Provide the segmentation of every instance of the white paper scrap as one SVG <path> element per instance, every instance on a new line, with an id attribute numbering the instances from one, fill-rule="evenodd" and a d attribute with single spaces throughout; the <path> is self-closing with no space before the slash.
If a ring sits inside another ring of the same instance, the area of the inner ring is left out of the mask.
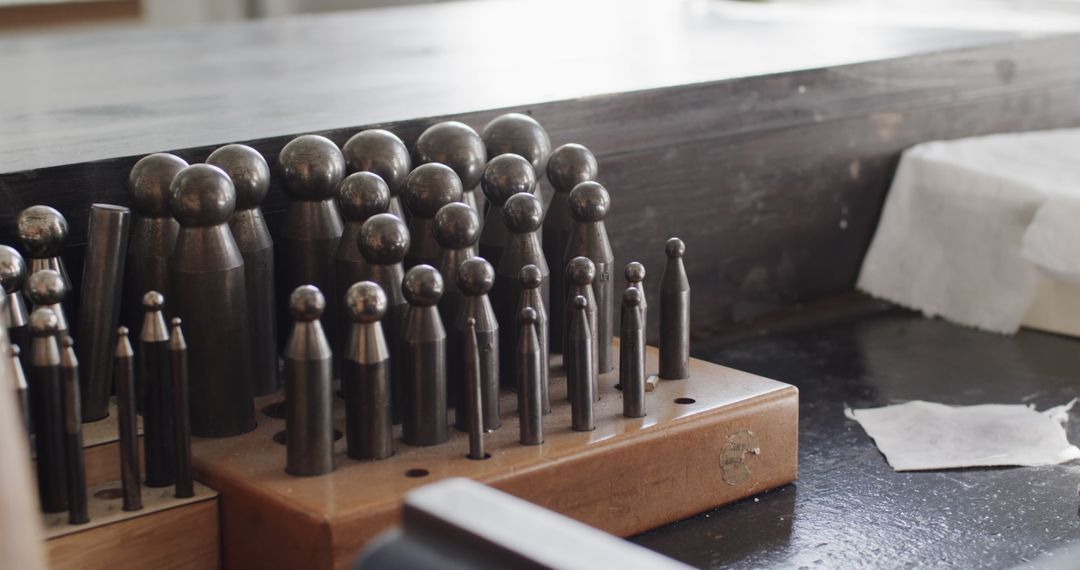
<path id="1" fill-rule="evenodd" d="M 1050 465 L 1080 458 L 1080 449 L 1069 443 L 1063 426 L 1068 416 L 1067 411 L 1078 401 L 1075 399 L 1067 404 L 1039 412 L 1033 406 L 993 404 L 966 406 L 951 406 L 925 401 L 913 401 L 897 405 L 855 410 L 846 408 L 845 415 L 859 423 L 873 440 L 895 471 L 908 471 L 988 466 L 1027 466 Z"/>

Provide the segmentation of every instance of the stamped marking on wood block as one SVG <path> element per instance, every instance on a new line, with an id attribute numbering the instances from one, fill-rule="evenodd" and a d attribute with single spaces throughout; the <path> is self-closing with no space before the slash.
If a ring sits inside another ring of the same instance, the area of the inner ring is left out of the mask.
<path id="1" fill-rule="evenodd" d="M 760 450 L 757 437 L 751 430 L 741 430 L 728 437 L 721 454 L 720 462 L 724 481 L 728 484 L 734 486 L 744 483 L 750 479 L 751 473 L 746 461 L 746 454 L 750 453 L 756 455 L 760 454 Z"/>

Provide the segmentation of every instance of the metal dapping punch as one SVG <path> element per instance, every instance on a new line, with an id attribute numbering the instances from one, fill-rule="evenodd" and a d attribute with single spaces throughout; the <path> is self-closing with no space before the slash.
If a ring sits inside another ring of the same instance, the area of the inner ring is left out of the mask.
<path id="1" fill-rule="evenodd" d="M 170 375 L 172 387 L 173 435 L 175 494 L 176 498 L 187 498 L 194 496 L 190 424 L 189 415 L 189 385 L 187 343 L 182 331 L 182 320 L 175 316 L 171 321 L 171 328 L 168 348 Z"/>
<path id="2" fill-rule="evenodd" d="M 549 321 L 548 312 L 540 293 L 540 286 L 542 282 L 542 276 L 537 266 L 529 264 L 523 267 L 519 275 L 519 281 L 521 288 L 521 295 L 518 307 L 519 321 L 522 309 L 527 308 L 533 309 L 535 313 L 537 333 L 540 351 L 540 378 L 542 411 L 545 415 L 551 413 L 550 392 L 550 374 Z"/>
<path id="3" fill-rule="evenodd" d="M 570 366 L 567 370 L 569 388 L 572 393 L 571 404 L 572 430 L 577 431 L 590 431 L 595 429 L 594 406 L 595 367 L 593 363 L 593 355 L 594 345 L 586 311 L 588 302 L 583 295 L 574 296 L 570 305 L 571 312 L 566 351 L 572 356 Z"/>
<path id="4" fill-rule="evenodd" d="M 466 425 L 469 438 L 469 449 L 468 458 L 476 460 L 484 460 L 487 454 L 484 449 L 484 444 L 482 383 L 480 369 L 480 356 L 475 328 L 477 322 L 472 318 L 466 318 L 465 323 L 463 351 L 464 355 L 464 371 L 463 390 L 466 395 L 460 403 L 457 409 L 457 413 L 464 421 L 458 423 Z"/>
<path id="5" fill-rule="evenodd" d="M 191 407 L 190 416 L 192 434 L 201 437 L 227 437 L 247 432 L 255 427 L 250 341 L 248 326 L 244 261 L 227 225 L 235 206 L 235 193 L 232 182 L 225 172 L 211 165 L 197 164 L 184 169 L 173 180 L 170 207 L 182 226 L 170 261 L 173 272 L 173 298 L 167 301 L 182 319 L 188 332 Z"/>
<path id="6" fill-rule="evenodd" d="M 6 327 L 12 344 L 21 348 L 24 352 L 29 353 L 30 347 L 29 313 L 23 294 L 23 290 L 27 275 L 27 267 L 23 258 L 14 248 L 4 245 L 0 245 L 0 284 L 3 288 L 5 301 L 2 314 L 3 323 Z"/>
<path id="7" fill-rule="evenodd" d="M 614 258 L 604 222 L 605 217 L 610 207 L 610 197 L 605 188 L 596 182 L 588 181 L 579 184 L 572 190 L 567 201 L 574 224 L 563 259 L 567 261 L 578 256 L 588 257 L 595 265 L 595 276 L 591 284 L 595 297 L 597 364 L 601 373 L 613 370 L 615 366 L 613 343 L 614 331 Z"/>
<path id="8" fill-rule="evenodd" d="M 36 308 L 29 319 L 33 337 L 32 346 L 29 362 L 29 383 L 36 455 L 37 476 L 40 504 L 45 513 L 63 512 L 67 507 L 67 469 L 65 451 L 65 441 L 63 391 L 60 369 L 60 350 L 57 340 L 59 329 L 58 319 L 50 308 Z"/>
<path id="9" fill-rule="evenodd" d="M 410 306 L 404 334 L 405 355 L 403 441 L 411 445 L 428 446 L 444 443 L 448 440 L 446 374 L 446 333 L 436 306 L 443 292 L 443 281 L 437 270 L 430 266 L 422 264 L 410 269 L 406 274 L 401 286 Z"/>
<path id="10" fill-rule="evenodd" d="M 625 417 L 636 418 L 645 416 L 645 340 L 640 306 L 642 294 L 640 290 L 630 285 L 623 293 L 621 316 L 619 381 L 623 400 L 623 413 Z"/>
<path id="11" fill-rule="evenodd" d="M 550 137 L 544 128 L 533 117 L 520 113 L 507 113 L 494 118 L 483 129 L 481 135 L 487 149 L 488 156 L 493 157 L 507 153 L 517 154 L 529 161 L 539 178 L 543 176 L 546 162 L 551 151 Z M 545 208 L 550 201 L 550 195 L 541 187 L 536 191 Z"/>
<path id="12" fill-rule="evenodd" d="M 248 308 L 248 324 L 252 359 L 250 363 L 254 394 L 258 396 L 274 393 L 280 388 L 278 374 L 276 304 L 274 262 L 274 244 L 260 206 L 269 191 L 270 171 L 267 162 L 259 152 L 247 145 L 231 144 L 217 149 L 208 157 L 206 163 L 221 168 L 230 177 L 236 192 L 236 208 L 229 222 L 229 228 L 244 260 L 245 276 L 245 289 Z"/>
<path id="13" fill-rule="evenodd" d="M 503 208 L 507 200 L 516 193 L 533 193 L 536 185 L 536 175 L 532 166 L 527 160 L 516 154 L 502 154 L 491 159 L 483 170 L 481 181 L 481 187 L 489 205 L 479 242 L 479 253 L 495 267 L 499 265 L 501 254 L 510 238 L 510 232 L 503 220 Z"/>
<path id="14" fill-rule="evenodd" d="M 332 378 L 333 356 L 319 320 L 326 307 L 324 296 L 315 286 L 305 285 L 294 289 L 289 298 L 290 311 L 294 322 L 284 353 L 283 375 L 285 387 L 286 425 L 286 473 L 299 476 L 315 476 L 328 473 L 334 469 L 333 452 L 332 401 L 333 397 Z"/>
<path id="15" fill-rule="evenodd" d="M 70 290 L 71 283 L 62 260 L 60 256 L 68 236 L 68 224 L 66 218 L 58 211 L 48 206 L 36 205 L 22 210 L 16 218 L 16 228 L 19 240 L 30 261 L 29 274 L 32 275 L 40 270 L 51 269 L 60 275 L 65 290 Z"/>
<path id="16" fill-rule="evenodd" d="M 519 318 L 519 328 L 516 363 L 517 381 L 517 395 L 519 420 L 520 442 L 524 445 L 538 445 L 543 443 L 543 408 L 541 384 L 541 362 L 542 355 L 538 338 L 537 315 L 535 310 L 527 307 L 521 310 Z"/>
<path id="17" fill-rule="evenodd" d="M 659 377 L 667 380 L 688 378 L 690 312 L 690 288 L 683 261 L 686 246 L 680 238 L 669 238 L 665 247 L 667 262 L 661 281 L 660 290 L 660 316 Z"/>
<path id="18" fill-rule="evenodd" d="M 70 336 L 69 324 L 62 304 L 68 292 L 63 276 L 57 271 L 50 269 L 41 269 L 30 276 L 26 286 L 26 292 L 35 309 L 44 307 L 52 310 L 57 319 L 57 329 L 58 339 Z"/>
<path id="19" fill-rule="evenodd" d="M 345 309 L 351 323 L 351 329 L 346 339 L 341 370 L 341 383 L 345 402 L 347 454 L 354 459 L 369 460 L 382 459 L 393 455 L 393 444 L 391 378 L 391 357 L 381 322 L 388 308 L 387 296 L 379 285 L 371 281 L 362 281 L 352 285 L 345 294 Z"/>
<path id="20" fill-rule="evenodd" d="M 500 327 L 487 294 L 492 287 L 495 280 L 494 270 L 486 260 L 479 256 L 463 261 L 457 273 L 458 285 L 465 297 L 464 304 L 452 334 L 455 340 L 450 351 L 459 353 L 459 359 L 448 358 L 448 362 L 460 362 L 460 368 L 450 368 L 448 375 L 464 375 L 466 359 L 473 355 L 464 347 L 468 336 L 464 326 L 472 319 L 478 354 L 476 364 L 479 375 L 482 398 L 481 410 L 484 431 L 493 431 L 501 426 L 499 402 L 500 370 L 500 351 L 512 349 L 500 346 L 499 331 Z M 456 389 L 455 396 L 459 405 L 473 396 L 462 383 L 451 383 Z M 464 413 L 457 413 L 456 427 L 463 432 L 469 429 Z"/>
<path id="21" fill-rule="evenodd" d="M 139 337 L 137 392 L 143 401 L 144 436 L 143 440 L 146 472 L 145 484 L 149 487 L 163 487 L 173 484 L 174 456 L 172 395 L 169 356 L 169 331 L 163 314 L 164 296 L 155 291 L 144 294 L 143 303 L 145 313 Z"/>
<path id="22" fill-rule="evenodd" d="M 500 345 L 507 348 L 500 355 L 500 379 L 504 386 L 514 385 L 515 329 L 514 325 L 521 296 L 520 272 L 525 265 L 535 265 L 541 274 L 540 295 L 546 307 L 549 302 L 549 270 L 536 231 L 542 222 L 543 211 L 539 199 L 531 194 L 519 193 L 509 197 L 503 209 L 503 220 L 510 232 L 510 239 L 501 255 L 499 264 L 496 269 L 496 280 L 491 296 L 497 320 L 507 326 L 500 327 Z"/>
<path id="23" fill-rule="evenodd" d="M 65 459 L 67 470 L 67 488 L 69 519 L 69 524 L 82 524 L 89 521 L 87 505 L 86 471 L 83 444 L 80 407 L 79 363 L 73 347 L 73 341 L 69 336 L 62 339 L 59 365 L 63 396 Z"/>
<path id="24" fill-rule="evenodd" d="M 117 394 L 120 465 L 123 500 L 123 511 L 136 511 L 142 509 L 141 483 L 139 473 L 139 457 L 136 415 L 136 403 L 134 353 L 128 337 L 130 331 L 122 326 L 118 328 L 114 367 L 115 381 Z"/>
<path id="25" fill-rule="evenodd" d="M 596 274 L 595 266 L 590 259 L 584 256 L 572 258 L 566 266 L 567 294 L 567 299 L 571 300 L 579 295 L 586 299 L 586 314 L 587 322 L 590 332 L 590 340 L 593 344 L 591 353 L 593 357 L 592 361 L 593 371 L 589 376 L 593 381 L 593 387 L 592 392 L 595 399 L 599 400 L 599 389 L 598 385 L 599 367 L 595 356 L 598 352 L 596 303 L 592 286 Z M 567 330 L 564 334 L 565 344 L 569 345 L 569 330 L 573 325 L 572 317 L 576 310 L 571 304 L 566 303 L 567 313 L 565 321 Z M 568 346 L 564 350 L 564 364 L 568 370 L 576 366 L 573 361 L 575 354 L 570 352 Z M 573 399 L 575 393 L 568 385 L 568 398 Z"/>

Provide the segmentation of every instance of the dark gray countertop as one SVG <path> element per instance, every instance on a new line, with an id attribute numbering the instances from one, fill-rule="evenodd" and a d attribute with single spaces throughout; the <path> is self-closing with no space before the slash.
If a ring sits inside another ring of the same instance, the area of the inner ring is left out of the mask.
<path id="1" fill-rule="evenodd" d="M 804 24 L 794 17 L 777 18 L 764 8 L 722 2 L 619 0 L 558 0 L 550 2 L 459 2 L 194 27 L 121 30 L 0 38 L 0 66 L 5 81 L 0 93 L 0 172 L 11 172 L 211 144 L 694 83 L 881 59 L 1003 41 L 1023 34 L 818 19 Z"/>
<path id="2" fill-rule="evenodd" d="M 984 333 L 894 310 L 783 334 L 771 335 L 698 350 L 696 356 L 798 385 L 801 391 L 799 477 L 795 484 L 639 536 L 634 541 L 700 567 L 871 568 L 916 567 L 995 568 L 1019 566 L 1057 549 L 1080 543 L 1080 461 L 1051 467 L 966 469 L 911 473 L 894 473 L 860 426 L 844 417 L 844 407 L 871 407 L 922 399 L 956 405 L 987 403 L 1030 403 L 1041 409 L 1063 404 L 1080 394 L 1080 340 L 1024 330 L 1013 338 Z M 1080 408 L 1070 413 L 1069 440 L 1080 444 Z"/>

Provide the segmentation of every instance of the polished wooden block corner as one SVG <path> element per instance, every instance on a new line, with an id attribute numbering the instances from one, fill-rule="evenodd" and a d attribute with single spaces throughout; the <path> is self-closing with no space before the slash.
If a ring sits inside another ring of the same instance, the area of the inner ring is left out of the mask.
<path id="1" fill-rule="evenodd" d="M 597 430 L 584 433 L 570 431 L 570 406 L 565 400 L 565 375 L 555 358 L 551 376 L 552 414 L 544 417 L 545 443 L 539 446 L 519 445 L 515 395 L 502 394 L 503 426 L 486 437 L 489 460 L 468 460 L 466 434 L 452 431 L 449 443 L 428 448 L 408 446 L 395 439 L 396 455 L 382 461 L 362 462 L 346 457 L 344 439 L 335 444 L 337 467 L 331 474 L 306 479 L 285 474 L 285 448 L 273 436 L 284 429 L 284 421 L 260 412 L 282 398 L 278 395 L 258 399 L 259 424 L 255 431 L 229 439 L 196 439 L 194 449 L 198 479 L 220 492 L 225 568 L 346 568 L 363 545 L 397 521 L 403 494 L 419 486 L 449 477 L 469 477 L 617 535 L 632 535 L 794 481 L 797 468 L 798 390 L 793 386 L 699 360 L 691 360 L 689 380 L 661 381 L 647 396 L 647 417 L 636 419 L 623 418 L 616 372 L 601 378 L 601 401 L 596 404 Z M 335 400 L 335 427 L 343 432 L 344 414 L 341 400 Z M 647 370 L 657 370 L 657 351 L 650 347 L 647 353 Z"/>
<path id="2" fill-rule="evenodd" d="M 88 492 L 88 510 L 91 521 L 82 525 L 68 525 L 66 513 L 44 514 L 46 548 L 50 569 L 118 570 L 152 568 L 182 568 L 188 570 L 212 570 L 220 567 L 221 541 L 217 492 L 196 482 L 194 498 L 175 499 L 173 487 L 143 488 L 143 510 L 131 512 L 123 511 L 120 484 L 118 480 L 89 486 Z"/>

